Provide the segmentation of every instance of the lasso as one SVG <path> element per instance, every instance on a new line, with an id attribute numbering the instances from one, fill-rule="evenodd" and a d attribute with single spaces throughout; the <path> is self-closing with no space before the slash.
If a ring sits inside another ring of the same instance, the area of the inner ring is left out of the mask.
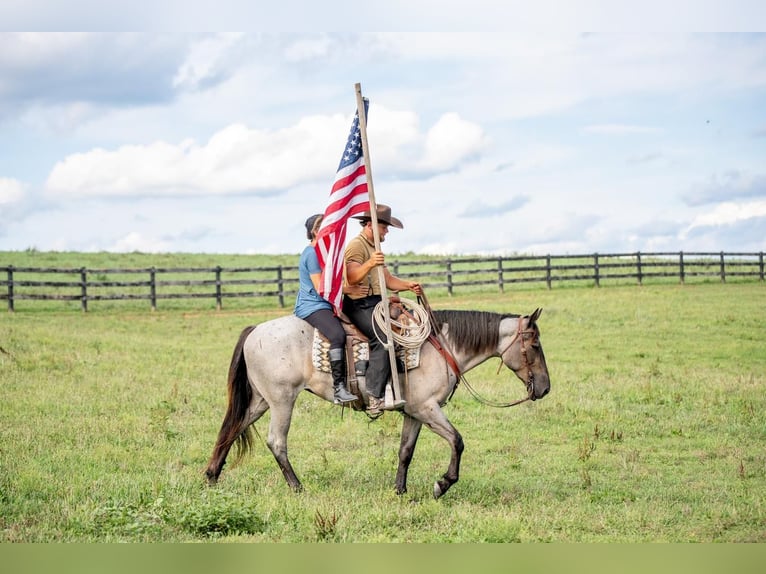
<path id="1" fill-rule="evenodd" d="M 407 349 L 419 348 L 428 337 L 431 331 L 431 327 L 427 310 L 416 302 L 405 298 L 399 298 L 404 310 L 397 319 L 391 318 L 392 334 L 395 343 Z M 376 325 L 385 331 L 385 317 L 383 304 L 389 301 L 381 301 L 376 306 L 373 312 L 373 328 L 379 339 L 384 340 L 378 334 Z"/>

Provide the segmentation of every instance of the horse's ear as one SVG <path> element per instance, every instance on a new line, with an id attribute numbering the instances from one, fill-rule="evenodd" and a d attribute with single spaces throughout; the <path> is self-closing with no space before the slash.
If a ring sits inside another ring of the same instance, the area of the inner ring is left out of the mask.
<path id="1" fill-rule="evenodd" d="M 529 324 L 531 324 L 535 323 L 541 314 L 542 312 L 542 308 L 538 308 L 530 315 L 529 320 Z"/>

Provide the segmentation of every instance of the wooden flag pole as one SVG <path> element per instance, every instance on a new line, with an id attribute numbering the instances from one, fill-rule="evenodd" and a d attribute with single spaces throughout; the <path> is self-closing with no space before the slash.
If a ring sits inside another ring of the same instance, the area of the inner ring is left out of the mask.
<path id="1" fill-rule="evenodd" d="M 355 88 L 360 129 L 367 182 L 375 250 L 381 251 L 377 214 L 377 206 L 374 191 L 366 128 L 366 116 L 364 102 L 362 95 L 360 83 L 356 83 Z M 395 401 L 402 399 L 391 326 L 389 303 L 383 267 L 377 266 L 385 324 L 385 332 L 387 340 L 385 346 L 388 350 L 391 368 L 392 388 Z"/>

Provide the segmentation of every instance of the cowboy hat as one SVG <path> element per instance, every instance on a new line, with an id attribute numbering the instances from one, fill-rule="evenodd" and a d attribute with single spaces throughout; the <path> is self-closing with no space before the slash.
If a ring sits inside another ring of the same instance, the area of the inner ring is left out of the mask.
<path id="1" fill-rule="evenodd" d="M 376 213 L 378 222 L 392 226 L 403 230 L 403 225 L 401 221 L 391 215 L 391 209 L 389 206 L 382 204 L 376 204 Z M 352 217 L 362 220 L 371 219 L 371 210 L 369 208 L 363 213 Z"/>

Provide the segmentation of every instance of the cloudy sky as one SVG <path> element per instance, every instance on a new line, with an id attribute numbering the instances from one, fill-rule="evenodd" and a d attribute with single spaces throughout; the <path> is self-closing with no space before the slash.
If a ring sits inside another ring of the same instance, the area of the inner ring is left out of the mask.
<path id="1" fill-rule="evenodd" d="M 479 254 L 766 250 L 766 34 L 662 31 L 638 34 L 557 32 L 553 33 L 175 33 L 0 33 L 0 250 L 116 251 L 238 253 L 298 253 L 305 244 L 303 221 L 313 213 L 323 211 L 356 106 L 354 84 L 359 82 L 370 103 L 368 134 L 376 198 L 404 222 L 405 230 L 392 230 L 384 247 L 388 253 Z"/>

